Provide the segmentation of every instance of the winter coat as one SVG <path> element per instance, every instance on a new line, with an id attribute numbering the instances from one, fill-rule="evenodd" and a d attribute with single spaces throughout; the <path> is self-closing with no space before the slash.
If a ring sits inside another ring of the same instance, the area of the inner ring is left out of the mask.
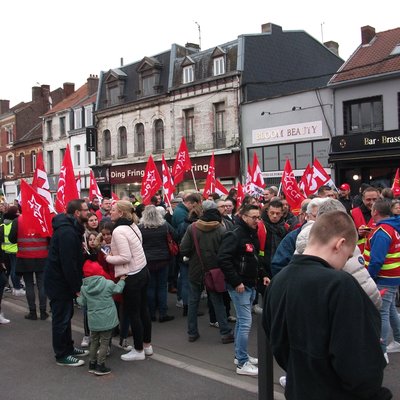
<path id="1" fill-rule="evenodd" d="M 112 329 L 119 324 L 119 321 L 116 307 L 113 298 L 113 294 L 122 293 L 126 282 L 122 280 L 115 284 L 112 280 L 107 279 L 102 276 L 89 276 L 91 277 L 84 278 L 79 297 L 77 299 L 78 304 L 87 307 L 88 323 L 90 331 L 96 331 L 94 332 L 105 331 Z"/>
<path id="2" fill-rule="evenodd" d="M 49 299 L 57 299 L 62 300 L 73 299 L 80 289 L 82 282 L 82 267 L 84 262 L 82 244 L 82 236 L 84 232 L 84 228 L 73 215 L 65 214 L 59 214 L 54 217 L 52 222 L 53 230 L 53 235 L 51 239 L 48 256 L 44 271 L 44 285 L 45 291 Z"/>
<path id="3" fill-rule="evenodd" d="M 174 210 L 172 218 L 172 226 L 173 226 L 175 230 L 177 230 L 180 224 L 185 221 L 185 220 L 188 216 L 189 212 L 188 208 L 182 203 L 179 203 Z"/>
<path id="4" fill-rule="evenodd" d="M 139 228 L 134 224 L 130 225 L 126 224 L 120 224 L 113 229 L 111 244 L 111 255 L 107 255 L 106 260 L 109 263 L 114 265 L 115 277 L 119 277 L 120 276 L 138 272 L 145 267 L 147 263 L 142 244 L 142 235 Z"/>

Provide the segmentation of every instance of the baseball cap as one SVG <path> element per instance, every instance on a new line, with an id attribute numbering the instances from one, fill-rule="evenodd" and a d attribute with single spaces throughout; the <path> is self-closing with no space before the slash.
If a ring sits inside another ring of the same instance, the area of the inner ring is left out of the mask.
<path id="1" fill-rule="evenodd" d="M 398 187 L 396 187 L 392 190 L 393 192 L 394 197 L 400 197 L 400 188 Z"/>
<path id="2" fill-rule="evenodd" d="M 343 183 L 340 187 L 339 189 L 341 190 L 348 191 L 350 190 L 350 185 L 346 183 Z"/>

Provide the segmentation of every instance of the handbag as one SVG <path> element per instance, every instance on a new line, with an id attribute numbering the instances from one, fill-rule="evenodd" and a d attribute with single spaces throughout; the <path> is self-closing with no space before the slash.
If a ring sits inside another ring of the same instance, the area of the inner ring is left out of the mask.
<path id="1" fill-rule="evenodd" d="M 198 256 L 203 269 L 204 275 L 204 283 L 207 290 L 219 293 L 222 293 L 226 291 L 225 281 L 225 277 L 223 271 L 219 268 L 213 268 L 207 271 L 205 271 L 204 265 L 202 259 L 196 232 L 197 228 L 196 227 L 196 223 L 193 223 L 192 226 L 193 239 L 196 250 Z"/>
<path id="2" fill-rule="evenodd" d="M 167 240 L 167 243 L 170 255 L 172 256 L 176 256 L 179 252 L 179 247 L 177 243 L 174 240 L 170 232 L 167 230 L 166 236 Z"/>

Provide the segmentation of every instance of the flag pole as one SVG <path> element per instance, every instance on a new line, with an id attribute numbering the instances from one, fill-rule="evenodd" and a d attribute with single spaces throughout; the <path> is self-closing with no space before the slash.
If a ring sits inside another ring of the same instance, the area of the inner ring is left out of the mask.
<path id="1" fill-rule="evenodd" d="M 198 190 L 194 174 L 193 169 L 191 169 L 192 176 L 195 188 L 195 189 L 198 193 Z"/>

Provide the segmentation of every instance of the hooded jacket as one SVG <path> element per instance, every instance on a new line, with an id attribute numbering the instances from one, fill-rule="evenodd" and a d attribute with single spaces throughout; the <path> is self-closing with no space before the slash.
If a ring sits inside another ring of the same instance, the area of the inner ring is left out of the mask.
<path id="1" fill-rule="evenodd" d="M 73 215 L 65 214 L 59 214 L 54 217 L 52 222 L 53 230 L 53 235 L 51 239 L 48 256 L 45 267 L 44 274 L 44 285 L 47 296 L 51 299 L 61 299 L 65 300 L 74 298 L 76 294 L 80 289 L 82 281 L 82 269 L 84 260 L 83 256 L 82 239 L 84 228 Z"/>
<path id="2" fill-rule="evenodd" d="M 83 279 L 83 283 L 80 291 L 80 295 L 77 299 L 78 304 L 87 307 L 89 329 L 96 332 L 105 331 L 112 329 L 119 324 L 117 310 L 113 298 L 113 294 L 122 293 L 125 285 L 125 281 L 121 280 L 116 284 L 111 280 L 105 278 L 103 269 L 99 263 L 87 260 L 85 263 L 85 268 L 89 263 L 92 275 Z"/>

